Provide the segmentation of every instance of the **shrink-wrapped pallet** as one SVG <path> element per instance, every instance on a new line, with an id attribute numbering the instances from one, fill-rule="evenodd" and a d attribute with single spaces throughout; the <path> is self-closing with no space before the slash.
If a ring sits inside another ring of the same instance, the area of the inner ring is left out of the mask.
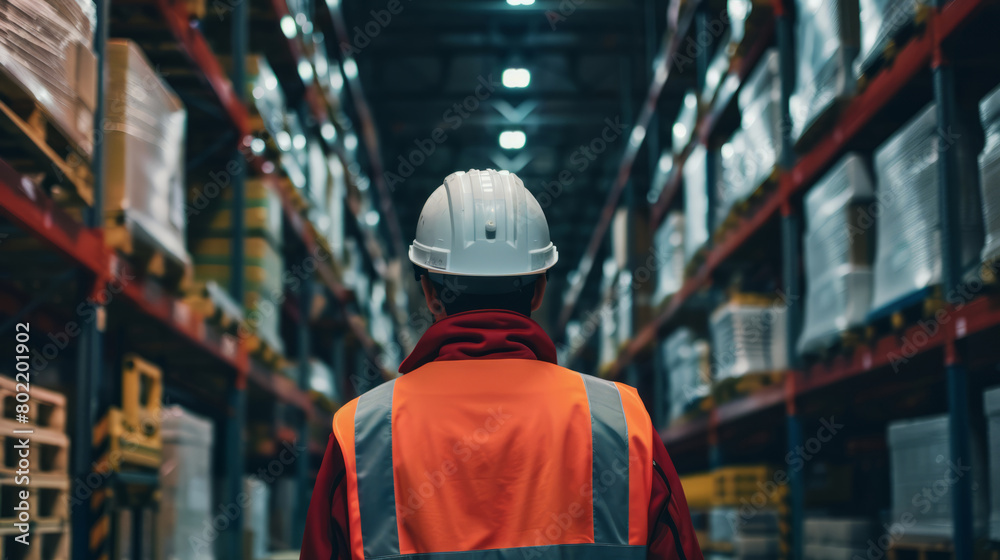
<path id="1" fill-rule="evenodd" d="M 163 407 L 161 431 L 163 446 L 163 462 L 160 468 L 160 486 L 162 498 L 158 517 L 159 533 L 162 537 L 164 558 L 180 560 L 210 560 L 215 558 L 211 542 L 204 546 L 192 546 L 192 537 L 202 537 L 215 531 L 211 526 L 213 514 L 211 461 L 214 437 L 214 425 L 212 421 L 193 414 L 178 405 Z"/>
<path id="2" fill-rule="evenodd" d="M 90 155 L 93 148 L 93 112 L 96 107 L 96 60 L 91 50 L 96 19 L 96 12 L 93 0 L 6 0 L 0 3 L 0 72 L 4 75 L 1 80 L 17 90 L 15 96 L 30 95 L 42 106 L 54 125 L 86 155 Z"/>
<path id="3" fill-rule="evenodd" d="M 708 179 L 707 174 L 708 170 L 707 153 L 704 146 L 698 145 L 691 152 L 684 164 L 683 171 L 685 215 L 684 224 L 684 248 L 685 262 L 688 262 L 709 239 L 709 230 Z"/>
<path id="4" fill-rule="evenodd" d="M 107 43 L 108 83 L 106 99 L 107 110 L 104 128 L 105 153 L 105 212 L 107 217 L 122 222 L 133 240 L 139 239 L 154 246 L 174 261 L 187 265 L 190 261 L 185 245 L 186 219 L 185 147 L 186 112 L 179 99 L 154 70 L 139 47 L 131 41 L 114 39 Z"/>
<path id="5" fill-rule="evenodd" d="M 733 186 L 734 191 L 752 193 L 771 173 L 776 164 L 780 161 L 782 145 L 781 93 L 779 67 L 779 56 L 776 47 L 766 51 L 744 84 L 738 95 L 738 102 L 741 113 L 741 124 L 745 134 L 747 151 L 745 157 L 751 159 L 745 166 L 748 170 L 743 179 L 747 184 Z"/>
<path id="6" fill-rule="evenodd" d="M 716 190 L 715 205 L 713 212 L 716 224 L 723 224 L 726 220 L 737 202 L 747 199 L 756 187 L 755 178 L 761 174 L 759 169 L 760 165 L 747 141 L 747 133 L 741 128 L 735 131 L 729 141 L 720 148 L 720 176 L 715 186 Z"/>
<path id="7" fill-rule="evenodd" d="M 805 560 L 853 560 L 857 557 L 865 558 L 869 540 L 878 538 L 880 533 L 869 518 L 834 517 L 810 515 L 805 518 L 803 525 Z"/>
<path id="8" fill-rule="evenodd" d="M 859 46 L 859 15 L 858 0 L 796 0 L 798 18 L 796 52 L 797 67 L 795 88 L 789 102 L 793 127 L 792 136 L 798 138 L 816 118 L 833 103 L 854 94 L 857 82 L 853 65 Z"/>
<path id="9" fill-rule="evenodd" d="M 983 262 L 994 262 L 1000 259 L 1000 86 L 984 97 L 980 103 L 980 114 L 985 135 L 985 145 L 979 157 L 980 177 L 980 184 L 986 240 L 982 253 Z"/>
<path id="10" fill-rule="evenodd" d="M 689 90 L 685 95 L 676 120 L 672 128 L 672 148 L 674 153 L 680 153 L 690 142 L 693 137 L 697 123 L 698 111 L 698 96 L 693 90 Z"/>
<path id="11" fill-rule="evenodd" d="M 981 451 L 973 434 L 967 434 L 971 456 L 962 459 L 959 463 L 952 462 L 950 448 L 951 437 L 948 415 L 899 420 L 888 425 L 887 442 L 889 447 L 892 503 L 892 519 L 900 519 L 907 514 L 916 522 L 906 530 L 909 535 L 923 537 L 952 538 L 954 517 L 951 494 L 958 477 L 972 477 L 973 487 L 986 488 Z M 985 533 L 988 508 L 987 491 L 973 492 L 973 531 L 977 536 Z"/>
<path id="12" fill-rule="evenodd" d="M 249 557 L 255 560 L 262 560 L 268 557 L 270 534 L 270 488 L 262 479 L 256 476 L 246 476 L 244 480 L 244 492 L 248 495 L 249 503 L 244 511 L 244 531 L 248 533 L 250 538 Z"/>
<path id="13" fill-rule="evenodd" d="M 654 247 L 657 265 L 656 274 L 656 288 L 654 294 L 654 303 L 659 304 L 667 297 L 677 292 L 683 284 L 684 278 L 684 215 L 680 212 L 670 212 L 663 221 L 656 233 L 654 239 Z"/>
<path id="14" fill-rule="evenodd" d="M 990 506 L 991 512 L 989 524 L 989 539 L 1000 542 L 1000 388 L 994 388 L 984 393 L 984 408 L 987 419 L 987 443 L 989 451 L 988 464 L 990 495 Z"/>
<path id="15" fill-rule="evenodd" d="M 978 174 L 971 152 L 972 135 L 967 131 L 955 129 L 942 136 L 938 131 L 935 105 L 931 104 L 921 111 L 875 151 L 875 166 L 879 209 L 877 233 L 872 314 L 881 315 L 919 295 L 921 290 L 942 283 L 942 271 L 938 165 L 943 154 L 948 150 L 960 150 L 958 161 L 969 161 L 972 166 L 962 165 L 956 170 L 958 182 L 951 187 L 953 203 L 958 205 L 959 221 L 955 226 L 960 242 L 959 262 L 964 266 L 978 262 L 982 245 L 982 213 L 979 201 Z"/>
<path id="16" fill-rule="evenodd" d="M 715 381 L 756 373 L 774 372 L 787 369 L 787 329 L 785 307 L 778 302 L 771 304 L 731 301 L 715 310 L 710 317 L 710 324 Z"/>
<path id="17" fill-rule="evenodd" d="M 710 382 L 709 348 L 705 340 L 697 340 L 689 329 L 682 327 L 673 332 L 662 344 L 663 362 L 668 378 L 668 403 L 670 420 L 680 417 L 685 413 L 692 403 L 709 394 Z"/>
<path id="18" fill-rule="evenodd" d="M 871 66 L 874 61 L 882 55 L 891 40 L 895 39 L 900 33 L 908 27 L 914 25 L 920 11 L 934 4 L 926 0 L 859 0 L 860 16 L 860 52 L 857 60 L 858 72 Z"/>
<path id="19" fill-rule="evenodd" d="M 821 178 L 805 197 L 805 212 L 806 226 L 804 247 L 806 280 L 806 301 L 804 325 L 797 347 L 799 354 L 812 352 L 829 346 L 842 331 L 864 324 L 871 305 L 872 278 L 870 245 L 874 238 L 874 188 L 864 158 L 851 152 Z"/>

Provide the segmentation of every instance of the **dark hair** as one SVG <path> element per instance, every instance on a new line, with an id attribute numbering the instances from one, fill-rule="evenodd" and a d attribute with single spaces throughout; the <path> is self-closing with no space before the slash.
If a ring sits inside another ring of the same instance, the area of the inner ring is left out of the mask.
<path id="1" fill-rule="evenodd" d="M 535 282 L 540 275 L 517 277 L 474 277 L 431 274 L 425 269 L 415 266 L 415 275 L 417 279 L 424 274 L 428 276 L 448 316 L 467 311 L 491 309 L 498 309 L 516 312 L 530 317 L 531 305 L 535 290 Z"/>

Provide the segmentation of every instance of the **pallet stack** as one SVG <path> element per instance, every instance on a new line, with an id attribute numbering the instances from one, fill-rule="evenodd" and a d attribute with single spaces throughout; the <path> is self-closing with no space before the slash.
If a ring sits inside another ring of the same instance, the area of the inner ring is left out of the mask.
<path id="1" fill-rule="evenodd" d="M 162 417 L 163 464 L 160 468 L 161 502 L 157 517 L 159 533 L 163 541 L 157 547 L 166 558 L 181 560 L 211 560 L 215 558 L 211 547 L 191 546 L 191 536 L 202 537 L 212 522 L 213 494 L 211 459 L 213 455 L 214 424 L 211 420 L 194 415 L 180 406 L 175 405 L 163 408 Z"/>
<path id="2" fill-rule="evenodd" d="M 0 398 L 2 414 L 0 418 L 0 433 L 3 437 L 3 460 L 0 464 L 0 558 L 26 558 L 30 560 L 64 560 L 69 558 L 70 531 L 69 518 L 69 494 L 70 490 L 69 465 L 70 442 L 66 434 L 66 399 L 64 395 L 32 385 L 29 392 L 27 422 L 19 421 L 16 414 L 17 393 L 24 390 L 24 385 L 10 378 L 0 376 Z M 13 539 L 22 532 L 14 526 L 23 507 L 20 493 L 24 489 L 30 493 L 26 502 L 30 519 L 30 546 L 26 547 Z M 14 430 L 33 430 L 31 434 L 19 437 L 29 438 L 29 483 L 18 477 L 19 442 Z"/>

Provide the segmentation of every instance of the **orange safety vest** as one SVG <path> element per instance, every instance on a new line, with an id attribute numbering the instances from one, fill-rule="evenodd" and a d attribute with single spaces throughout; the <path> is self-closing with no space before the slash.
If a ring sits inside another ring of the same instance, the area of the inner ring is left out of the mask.
<path id="1" fill-rule="evenodd" d="M 648 533 L 648 509 L 652 485 L 654 430 L 644 406 L 634 388 L 574 372 L 547 362 L 522 359 L 435 361 L 362 395 L 336 412 L 332 429 L 343 453 L 346 470 L 351 555 L 355 559 L 414 558 L 432 560 L 563 558 L 582 559 L 645 559 Z"/>

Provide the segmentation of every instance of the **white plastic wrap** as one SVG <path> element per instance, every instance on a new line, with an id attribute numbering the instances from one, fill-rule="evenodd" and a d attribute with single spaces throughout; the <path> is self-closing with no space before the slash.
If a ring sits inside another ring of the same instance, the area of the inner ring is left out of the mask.
<path id="1" fill-rule="evenodd" d="M 984 392 L 984 408 L 987 419 L 987 443 L 989 451 L 988 464 L 991 510 L 989 525 L 989 536 L 991 540 L 1000 541 L 1000 388 L 994 388 Z"/>
<path id="2" fill-rule="evenodd" d="M 959 134 L 955 137 L 942 138 L 938 133 L 935 106 L 930 104 L 875 151 L 875 163 L 880 211 L 877 231 L 874 290 L 872 312 L 877 313 L 926 288 L 941 283 L 942 273 L 938 167 L 939 156 L 946 149 L 967 150 L 971 134 Z M 978 261 L 982 244 L 982 213 L 979 202 L 977 169 L 959 169 L 960 184 L 953 186 L 955 201 L 959 205 L 960 221 L 957 225 L 961 241 L 961 263 L 967 265 Z"/>
<path id="3" fill-rule="evenodd" d="M 880 55 L 890 39 L 894 38 L 903 28 L 913 23 L 921 7 L 933 5 L 926 0 L 859 0 L 860 16 L 860 55 L 857 60 L 858 66 L 866 66 L 876 57 Z"/>
<path id="4" fill-rule="evenodd" d="M 806 232 L 805 236 L 806 305 L 804 327 L 797 346 L 800 355 L 829 346 L 841 331 L 864 324 L 871 304 L 872 275 L 868 243 L 875 217 L 870 210 L 874 189 L 865 161 L 860 155 L 850 153 L 821 178 L 805 197 Z"/>
<path id="5" fill-rule="evenodd" d="M 684 414 L 691 403 L 709 394 L 710 382 L 709 347 L 705 340 L 696 340 L 689 329 L 681 327 L 674 331 L 663 343 L 662 349 L 664 367 L 668 377 L 668 399 L 669 419 L 672 420 Z"/>
<path id="6" fill-rule="evenodd" d="M 94 58 L 90 50 L 96 18 L 95 6 L 92 0 L 4 0 L 0 5 L 0 69 L 17 83 L 24 92 L 30 92 L 44 108 L 55 125 L 87 155 L 91 153 L 93 145 L 93 112 L 96 99 Z"/>
<path id="7" fill-rule="evenodd" d="M 715 54 L 712 58 L 706 71 L 705 83 L 704 88 L 701 93 L 701 101 L 707 105 L 711 103 L 727 75 L 731 64 L 730 57 L 727 46 L 729 39 L 728 29 L 721 39 L 717 50 Z"/>
<path id="8" fill-rule="evenodd" d="M 779 58 L 777 48 L 772 48 L 765 52 L 753 71 L 748 77 L 738 95 L 738 102 L 741 113 L 741 125 L 745 132 L 747 152 L 744 157 L 750 159 L 742 165 L 747 171 L 743 179 L 747 184 L 732 186 L 736 192 L 753 192 L 771 173 L 781 156 L 782 135 L 781 126 Z"/>
<path id="9" fill-rule="evenodd" d="M 186 125 L 186 111 L 178 98 L 153 69 L 140 48 L 130 41 L 112 40 L 107 43 L 108 76 L 107 109 L 104 134 L 106 182 L 105 211 L 109 217 L 122 214 L 126 226 L 134 237 L 140 236 L 157 245 L 178 262 L 186 263 L 190 261 L 185 245 L 186 219 L 186 192 L 184 156 Z"/>
<path id="10" fill-rule="evenodd" d="M 982 252 L 983 262 L 990 262 L 1000 259 L 1000 86 L 984 97 L 980 103 L 980 113 L 985 136 L 985 146 L 979 157 L 980 183 L 986 239 Z"/>
<path id="11" fill-rule="evenodd" d="M 676 120 L 672 128 L 672 149 L 675 154 L 681 152 L 689 143 L 693 137 L 697 123 L 698 111 L 698 96 L 693 90 L 689 90 L 685 95 Z"/>
<path id="12" fill-rule="evenodd" d="M 747 140 L 747 133 L 740 127 L 733 134 L 729 141 L 720 148 L 720 176 L 715 185 L 716 190 L 715 207 L 713 211 L 716 224 L 721 224 L 725 221 L 737 202 L 747 199 L 753 192 L 757 185 L 754 178 L 760 175 L 760 163 L 756 160 Z"/>
<path id="13" fill-rule="evenodd" d="M 654 239 L 654 247 L 657 265 L 657 281 L 654 296 L 654 304 L 658 304 L 667 297 L 677 292 L 683 284 L 684 278 L 684 215 L 680 212 L 672 212 L 666 216 L 656 233 Z"/>
<path id="14" fill-rule="evenodd" d="M 811 122 L 836 100 L 853 95 L 857 82 L 854 72 L 853 64 L 858 52 L 859 30 L 858 0 L 796 0 L 798 18 L 796 52 L 797 65 L 795 89 L 790 98 L 790 111 L 793 125 L 792 136 L 798 138 Z"/>
<path id="15" fill-rule="evenodd" d="M 212 521 L 212 472 L 211 464 L 214 425 L 211 420 L 197 416 L 176 405 L 162 408 L 161 432 L 163 445 L 163 462 L 160 468 L 160 480 L 162 496 L 157 521 L 164 548 L 163 555 L 170 560 L 211 560 L 215 558 L 212 546 L 196 547 L 189 542 L 190 537 L 204 534 Z"/>
<path id="16" fill-rule="evenodd" d="M 953 532 L 952 501 L 949 494 L 935 500 L 926 497 L 924 493 L 926 488 L 937 489 L 944 483 L 946 489 L 954 479 L 950 461 L 950 446 L 949 419 L 947 415 L 901 420 L 889 424 L 887 431 L 887 440 L 889 448 L 892 497 L 892 519 L 899 519 L 908 512 L 916 521 L 907 531 L 907 535 L 951 538 Z M 967 458 L 962 462 L 965 467 L 971 467 L 971 472 L 964 472 L 962 476 L 971 476 L 975 487 L 986 488 L 981 450 L 976 443 L 977 439 L 969 435 L 971 459 Z M 978 537 L 985 534 L 988 505 L 987 491 L 973 492 L 973 530 Z"/>
<path id="17" fill-rule="evenodd" d="M 263 480 L 255 476 L 246 476 L 244 480 L 244 491 L 249 497 L 249 503 L 244 512 L 244 530 L 251 533 L 250 559 L 261 560 L 268 557 L 270 537 L 269 533 L 270 517 L 269 513 L 270 489 Z"/>
<path id="18" fill-rule="evenodd" d="M 708 214 L 709 210 L 708 203 L 707 153 L 705 147 L 699 144 L 692 151 L 684 164 L 683 171 L 685 215 L 684 224 L 685 228 L 684 245 L 685 262 L 689 261 L 708 240 L 709 236 Z"/>
<path id="19" fill-rule="evenodd" d="M 772 372 L 787 369 L 787 324 L 784 306 L 777 302 L 771 305 L 731 302 L 716 309 L 709 318 L 712 344 L 714 380 L 718 381 L 732 377 L 738 377 L 752 373 Z"/>

